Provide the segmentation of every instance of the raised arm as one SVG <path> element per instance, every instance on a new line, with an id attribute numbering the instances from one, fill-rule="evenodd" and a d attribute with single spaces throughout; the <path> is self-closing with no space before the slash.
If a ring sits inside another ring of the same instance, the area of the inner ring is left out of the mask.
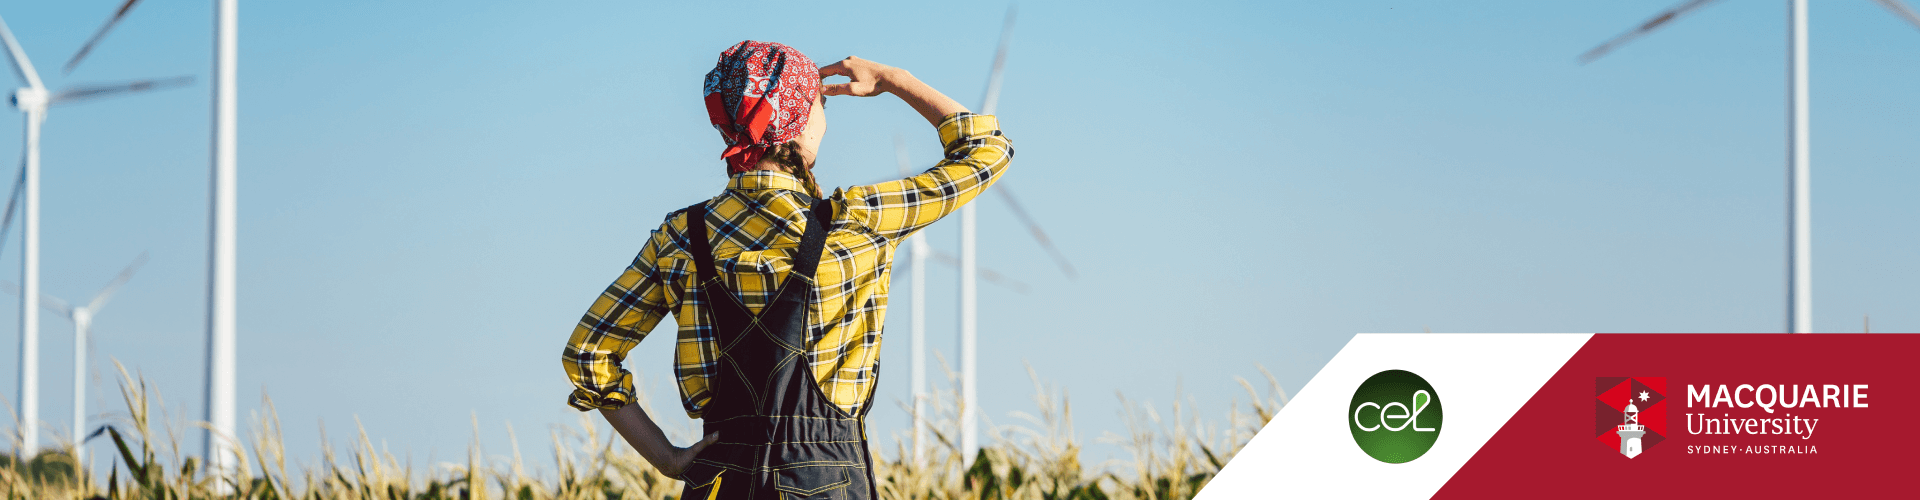
<path id="1" fill-rule="evenodd" d="M 922 82 L 904 70 L 852 57 L 820 69 L 822 76 L 847 76 L 850 82 L 822 86 L 826 95 L 874 96 L 883 93 L 891 93 L 899 97 L 935 126 L 944 151 L 943 160 L 925 172 L 902 180 L 849 188 L 840 193 L 844 200 L 847 215 L 886 238 L 898 240 L 957 210 L 996 181 L 1010 161 L 1013 151 L 993 116 L 971 114 L 961 105 Z"/>

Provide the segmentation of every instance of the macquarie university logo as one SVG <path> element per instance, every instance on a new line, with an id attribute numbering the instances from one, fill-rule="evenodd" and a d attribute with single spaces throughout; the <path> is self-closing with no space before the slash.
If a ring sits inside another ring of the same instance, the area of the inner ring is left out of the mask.
<path id="1" fill-rule="evenodd" d="M 1664 441 L 1667 437 L 1665 394 L 1665 377 L 1597 377 L 1595 387 L 1595 438 L 1631 459 Z"/>
<path id="2" fill-rule="evenodd" d="M 1404 370 L 1386 370 L 1373 375 L 1359 386 L 1351 401 L 1347 419 L 1354 439 L 1361 449 L 1370 456 L 1383 462 L 1396 464 L 1409 462 L 1420 457 L 1434 445 L 1440 432 L 1443 416 L 1440 398 L 1432 386 L 1420 376 Z"/>

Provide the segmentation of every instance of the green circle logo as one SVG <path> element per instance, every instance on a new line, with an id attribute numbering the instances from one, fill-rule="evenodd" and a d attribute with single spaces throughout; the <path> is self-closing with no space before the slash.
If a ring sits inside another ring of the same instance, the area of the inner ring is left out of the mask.
<path id="1" fill-rule="evenodd" d="M 1359 447 L 1371 457 L 1386 463 L 1404 463 L 1417 459 L 1429 450 L 1437 440 L 1443 421 L 1442 405 L 1438 393 L 1423 377 L 1404 370 L 1387 370 L 1375 374 L 1362 383 L 1353 396 L 1347 416 L 1347 421 L 1354 439 Z"/>

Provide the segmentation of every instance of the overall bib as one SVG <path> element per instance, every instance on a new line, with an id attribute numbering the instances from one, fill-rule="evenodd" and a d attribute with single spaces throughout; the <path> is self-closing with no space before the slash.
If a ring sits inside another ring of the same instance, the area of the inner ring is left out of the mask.
<path id="1" fill-rule="evenodd" d="M 713 395 L 703 413 L 704 433 L 718 433 L 718 441 L 703 450 L 683 474 L 682 500 L 729 499 L 754 500 L 812 499 L 865 500 L 875 498 L 863 418 L 871 404 L 863 405 L 858 415 L 850 415 L 824 396 L 808 363 L 808 312 L 814 289 L 814 277 L 827 236 L 832 205 L 824 199 L 812 205 L 807 226 L 787 277 L 758 315 L 753 314 L 727 286 L 716 271 L 705 220 L 707 213 L 704 203 L 688 207 L 688 237 L 696 264 L 698 288 L 714 324 L 718 342 L 717 365 L 710 380 Z"/>

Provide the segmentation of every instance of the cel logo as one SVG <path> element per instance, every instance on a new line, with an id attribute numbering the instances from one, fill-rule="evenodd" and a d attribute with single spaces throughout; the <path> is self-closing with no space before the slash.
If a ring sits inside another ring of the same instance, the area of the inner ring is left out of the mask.
<path id="1" fill-rule="evenodd" d="M 1442 405 L 1436 390 L 1422 377 L 1404 370 L 1387 370 L 1375 374 L 1360 385 L 1350 403 L 1347 421 L 1357 445 L 1371 457 L 1386 463 L 1405 463 L 1420 457 L 1430 449 L 1437 440 L 1443 421 Z"/>

